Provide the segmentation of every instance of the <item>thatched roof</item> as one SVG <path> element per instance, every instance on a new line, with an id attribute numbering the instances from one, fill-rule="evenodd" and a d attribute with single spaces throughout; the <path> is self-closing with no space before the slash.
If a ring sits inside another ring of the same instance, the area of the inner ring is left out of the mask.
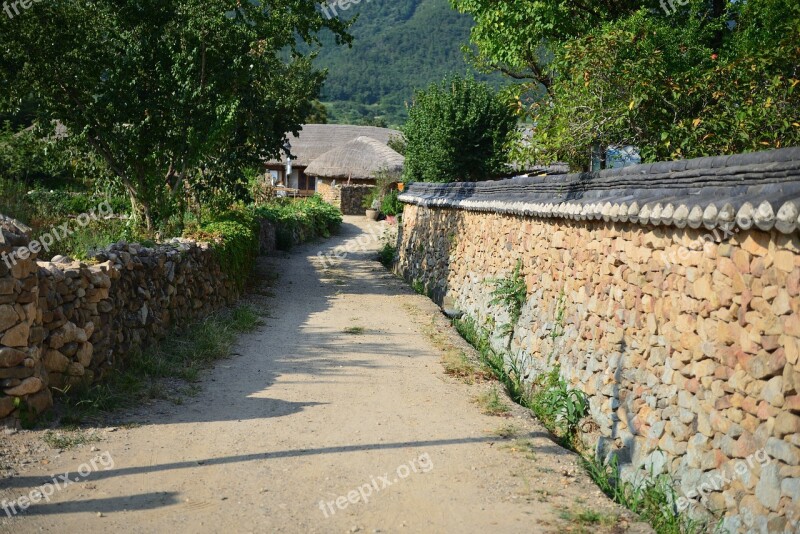
<path id="1" fill-rule="evenodd" d="M 312 176 L 332 178 L 344 178 L 358 180 L 370 179 L 375 178 L 377 173 L 383 170 L 392 173 L 398 173 L 402 171 L 405 158 L 385 144 L 371 137 L 361 136 L 339 147 L 329 151 L 317 158 L 306 168 L 305 173 Z"/>
<path id="2" fill-rule="evenodd" d="M 305 124 L 298 137 L 290 136 L 291 150 L 293 157 L 293 163 L 297 166 L 309 166 L 313 160 L 329 151 L 339 147 L 361 136 L 367 136 L 385 144 L 393 137 L 398 137 L 402 135 L 400 131 L 378 127 L 330 124 Z M 285 154 L 280 161 L 276 160 L 269 161 L 270 164 L 285 164 Z"/>

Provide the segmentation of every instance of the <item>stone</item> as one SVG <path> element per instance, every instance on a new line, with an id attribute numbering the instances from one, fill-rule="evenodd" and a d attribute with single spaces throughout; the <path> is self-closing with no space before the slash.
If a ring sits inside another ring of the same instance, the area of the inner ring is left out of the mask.
<path id="1" fill-rule="evenodd" d="M 52 407 L 53 403 L 52 393 L 51 393 L 50 389 L 45 387 L 41 391 L 29 396 L 26 400 L 29 409 L 30 409 L 37 414 L 42 414 Z"/>
<path id="2" fill-rule="evenodd" d="M 800 478 L 784 478 L 781 482 L 781 495 L 787 496 L 796 501 L 800 500 Z"/>
<path id="3" fill-rule="evenodd" d="M 86 373 L 86 369 L 81 364 L 76 362 L 77 363 L 70 363 L 66 371 L 66 375 L 73 377 L 82 377 Z"/>
<path id="4" fill-rule="evenodd" d="M 784 405 L 783 384 L 783 378 L 780 376 L 775 376 L 768 381 L 761 392 L 761 397 L 775 407 L 779 408 Z"/>
<path id="5" fill-rule="evenodd" d="M 747 236 L 741 245 L 742 249 L 752 255 L 761 257 L 766 256 L 769 252 L 769 241 L 770 239 L 769 234 L 758 232 L 747 233 Z"/>
<path id="6" fill-rule="evenodd" d="M 6 331 L 0 340 L 0 344 L 10 347 L 27 347 L 30 330 L 30 325 L 26 322 L 18 324 Z"/>
<path id="7" fill-rule="evenodd" d="M 787 273 L 791 273 L 795 268 L 794 261 L 794 254 L 790 251 L 783 250 L 775 253 L 774 258 L 774 264 L 776 268 L 782 271 Z"/>
<path id="8" fill-rule="evenodd" d="M 790 465 L 796 465 L 800 464 L 800 449 L 797 447 L 787 442 L 774 437 L 769 437 L 764 448 L 765 452 L 772 458 L 780 460 Z"/>
<path id="9" fill-rule="evenodd" d="M 43 360 L 45 367 L 48 371 L 60 372 L 61 373 L 65 372 L 71 362 L 70 359 L 57 350 L 51 349 L 46 351 Z"/>
<path id="10" fill-rule="evenodd" d="M 782 412 L 776 416 L 774 432 L 776 436 L 781 437 L 791 434 L 800 433 L 800 417 L 797 416 L 788 412 Z"/>
<path id="11" fill-rule="evenodd" d="M 753 377 L 757 379 L 761 379 L 773 376 L 777 374 L 782 374 L 784 365 L 786 365 L 785 353 L 783 349 L 779 349 L 765 355 L 760 354 L 750 359 L 746 366 L 748 373 Z"/>
<path id="12" fill-rule="evenodd" d="M 17 366 L 24 361 L 27 356 L 27 353 L 10 347 L 0 347 L 0 367 L 4 367 L 4 368 Z"/>
<path id="13" fill-rule="evenodd" d="M 0 396 L 0 420 L 6 417 L 13 412 L 15 408 L 14 401 L 14 397 L 4 396 Z"/>
<path id="14" fill-rule="evenodd" d="M 15 387 L 3 390 L 6 395 L 19 397 L 38 392 L 45 386 L 39 377 L 30 377 L 23 380 L 22 383 Z"/>
<path id="15" fill-rule="evenodd" d="M 762 467 L 758 483 L 756 486 L 755 495 L 761 505 L 771 510 L 776 511 L 780 502 L 781 492 L 781 482 L 779 472 L 779 466 L 774 462 Z"/>
<path id="16" fill-rule="evenodd" d="M 84 367 L 89 367 L 91 363 L 92 359 L 93 351 L 93 346 L 89 341 L 82 343 L 76 355 L 77 361 Z"/>
<path id="17" fill-rule="evenodd" d="M 13 306 L 7 304 L 3 305 L 0 305 L 0 333 L 10 328 L 16 324 L 20 321 L 19 317 Z"/>

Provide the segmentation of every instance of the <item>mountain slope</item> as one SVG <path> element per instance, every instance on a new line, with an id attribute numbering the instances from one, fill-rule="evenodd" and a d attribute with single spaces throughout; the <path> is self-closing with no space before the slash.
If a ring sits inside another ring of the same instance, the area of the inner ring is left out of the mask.
<path id="1" fill-rule="evenodd" d="M 351 6 L 347 11 L 338 10 L 338 15 L 344 18 L 358 17 L 351 29 L 355 39 L 352 48 L 334 46 L 332 39 L 327 39 L 317 61 L 319 66 L 328 68 L 329 72 L 323 95 L 331 122 L 370 122 L 376 119 L 392 126 L 398 126 L 404 122 L 406 115 L 405 103 L 410 101 L 416 88 L 422 88 L 433 82 L 441 80 L 446 74 L 472 72 L 464 58 L 461 47 L 468 42 L 472 19 L 453 10 L 447 0 L 361 0 L 360 4 Z M 492 76 L 491 81 L 496 85 L 500 80 Z M 491 79 L 477 74 L 478 79 Z"/>

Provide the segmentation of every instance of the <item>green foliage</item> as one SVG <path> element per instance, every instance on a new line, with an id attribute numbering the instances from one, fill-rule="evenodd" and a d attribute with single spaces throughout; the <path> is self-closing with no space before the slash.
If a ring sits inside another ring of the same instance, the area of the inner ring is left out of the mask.
<path id="1" fill-rule="evenodd" d="M 617 456 L 613 454 L 607 462 L 592 457 L 588 458 L 581 457 L 581 461 L 587 473 L 603 492 L 616 502 L 624 506 L 648 522 L 658 534 L 698 534 L 715 530 L 700 520 L 694 520 L 675 510 L 676 494 L 673 480 L 668 474 L 651 475 L 637 482 L 622 479 L 620 475 Z"/>
<path id="2" fill-rule="evenodd" d="M 276 227 L 277 247 L 281 250 L 290 250 L 293 245 L 318 237 L 328 237 L 339 228 L 343 220 L 341 212 L 333 206 L 323 201 L 321 197 L 315 196 L 303 199 L 275 199 L 268 203 L 255 206 L 252 210 L 255 216 L 272 222 Z"/>
<path id="3" fill-rule="evenodd" d="M 306 120 L 306 124 L 328 124 L 328 112 L 326 107 L 323 103 L 318 100 L 314 100 L 312 103 L 312 107 L 313 111 Z"/>
<path id="4" fill-rule="evenodd" d="M 186 236 L 211 241 L 214 253 L 223 271 L 231 277 L 239 289 L 243 288 L 254 265 L 259 249 L 259 228 L 254 216 L 250 211 L 242 210 L 228 212 L 218 216 L 202 225 L 199 233 Z"/>
<path id="5" fill-rule="evenodd" d="M 508 414 L 510 411 L 510 407 L 502 400 L 496 387 L 492 387 L 491 389 L 478 396 L 475 400 L 480 406 L 484 415 L 501 416 Z"/>
<path id="6" fill-rule="evenodd" d="M 401 135 L 399 136 L 392 136 L 387 143 L 387 145 L 401 155 L 405 155 L 407 147 L 407 143 L 404 137 Z"/>
<path id="7" fill-rule="evenodd" d="M 519 111 L 537 125 L 530 143 L 518 145 L 514 157 L 537 162 L 564 160 L 577 169 L 587 169 L 592 145 L 638 145 L 645 161 L 693 157 L 781 147 L 800 144 L 800 124 L 796 111 L 800 106 L 797 66 L 800 62 L 800 4 L 793 0 L 750 0 L 746 2 L 693 0 L 675 4 L 676 10 L 667 14 L 658 1 L 597 4 L 591 11 L 576 3 L 514 1 L 452 0 L 459 9 L 475 16 L 477 23 L 472 35 L 480 63 L 524 80 L 515 88 Z"/>
<path id="8" fill-rule="evenodd" d="M 391 270 L 397 258 L 397 250 L 395 246 L 388 242 L 386 242 L 383 246 L 378 253 L 378 260 L 384 267 Z"/>
<path id="9" fill-rule="evenodd" d="M 199 183 L 205 188 L 220 188 L 241 181 L 241 169 L 258 165 L 266 158 L 278 156 L 288 131 L 295 131 L 312 113 L 312 100 L 319 95 L 325 74 L 312 66 L 313 53 L 320 43 L 316 34 L 323 29 L 331 30 L 337 43 L 350 41 L 344 21 L 324 18 L 314 3 L 296 0 L 232 3 L 225 0 L 93 0 L 85 2 L 43 2 L 12 20 L 0 16 L 0 77 L 6 90 L 0 98 L 0 112 L 15 112 L 23 100 L 33 95 L 35 120 L 42 125 L 58 119 L 67 127 L 72 138 L 80 140 L 84 153 L 100 159 L 122 182 L 138 214 L 142 215 L 148 227 L 182 209 L 182 193 Z"/>
<path id="10" fill-rule="evenodd" d="M 528 404 L 533 412 L 548 428 L 553 429 L 557 435 L 573 439 L 577 435 L 581 420 L 588 414 L 589 406 L 587 397 L 583 392 L 572 388 L 560 377 L 560 366 L 556 366 L 548 373 L 539 378 L 533 388 L 533 393 Z"/>
<path id="11" fill-rule="evenodd" d="M 391 216 L 395 216 L 403 213 L 404 206 L 398 199 L 399 191 L 395 189 L 392 189 L 384 196 L 381 205 L 381 211 L 384 215 Z"/>
<path id="12" fill-rule="evenodd" d="M 494 178 L 505 171 L 508 158 L 510 137 L 516 126 L 515 111 L 487 85 L 470 78 L 451 77 L 422 91 L 417 92 L 409 112 L 409 120 L 403 128 L 407 144 L 404 181 L 448 182 L 484 180 Z"/>
<path id="13" fill-rule="evenodd" d="M 502 305 L 509 314 L 509 322 L 500 327 L 503 335 L 508 336 L 512 336 L 520 317 L 527 298 L 527 285 L 522 274 L 522 261 L 520 258 L 517 262 L 513 271 L 508 277 L 497 279 L 490 279 L 486 281 L 496 287 L 491 294 L 493 298 L 490 302 L 491 305 Z"/>
<path id="14" fill-rule="evenodd" d="M 425 87 L 451 73 L 474 73 L 476 77 L 497 87 L 504 82 L 500 76 L 480 74 L 470 67 L 460 50 L 461 45 L 467 42 L 472 21 L 470 17 L 458 13 L 449 6 L 447 0 L 419 0 L 365 1 L 339 12 L 339 17 L 351 20 L 359 15 L 348 31 L 354 38 L 352 48 L 326 46 L 334 40 L 327 39 L 315 63 L 329 70 L 323 93 L 330 123 L 365 124 L 399 127 L 407 120 L 407 107 L 415 90 Z"/>

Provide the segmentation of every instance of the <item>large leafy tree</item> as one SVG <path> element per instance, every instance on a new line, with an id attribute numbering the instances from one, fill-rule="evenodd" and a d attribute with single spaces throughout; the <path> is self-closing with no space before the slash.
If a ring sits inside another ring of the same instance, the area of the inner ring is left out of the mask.
<path id="1" fill-rule="evenodd" d="M 329 28 L 339 43 L 350 41 L 345 22 L 325 18 L 307 0 L 266 0 L 241 2 L 232 0 L 52 0 L 34 5 L 12 18 L 0 17 L 0 82 L 5 90 L 0 98 L 5 112 L 32 98 L 37 104 L 34 117 L 41 126 L 60 120 L 94 154 L 98 155 L 121 181 L 147 225 L 167 216 L 187 184 L 235 181 L 242 169 L 279 154 L 287 131 L 296 131 L 313 109 L 312 100 L 318 96 L 325 76 L 310 64 L 320 29 Z M 301 53 L 299 43 L 311 44 L 312 53 Z"/>
<path id="2" fill-rule="evenodd" d="M 452 77 L 416 93 L 409 111 L 409 118 L 403 129 L 406 141 L 404 178 L 409 181 L 445 182 L 487 180 L 505 172 L 508 159 L 509 142 L 516 126 L 516 115 L 512 107 L 487 85 L 470 78 Z"/>
<path id="3" fill-rule="evenodd" d="M 592 145 L 633 144 L 640 146 L 645 160 L 687 157 L 761 149 L 800 143 L 800 126 L 798 122 L 800 65 L 800 5 L 794 0 L 703 0 L 644 2 L 593 2 L 590 7 L 582 2 L 538 1 L 487 2 L 480 0 L 451 0 L 459 8 L 474 15 L 478 24 L 472 34 L 479 61 L 484 67 L 498 69 L 522 81 L 517 87 L 521 108 L 535 124 L 534 137 L 516 156 L 536 160 L 564 159 L 577 168 L 586 168 Z M 534 102 L 521 98 L 525 95 L 535 94 Z"/>

